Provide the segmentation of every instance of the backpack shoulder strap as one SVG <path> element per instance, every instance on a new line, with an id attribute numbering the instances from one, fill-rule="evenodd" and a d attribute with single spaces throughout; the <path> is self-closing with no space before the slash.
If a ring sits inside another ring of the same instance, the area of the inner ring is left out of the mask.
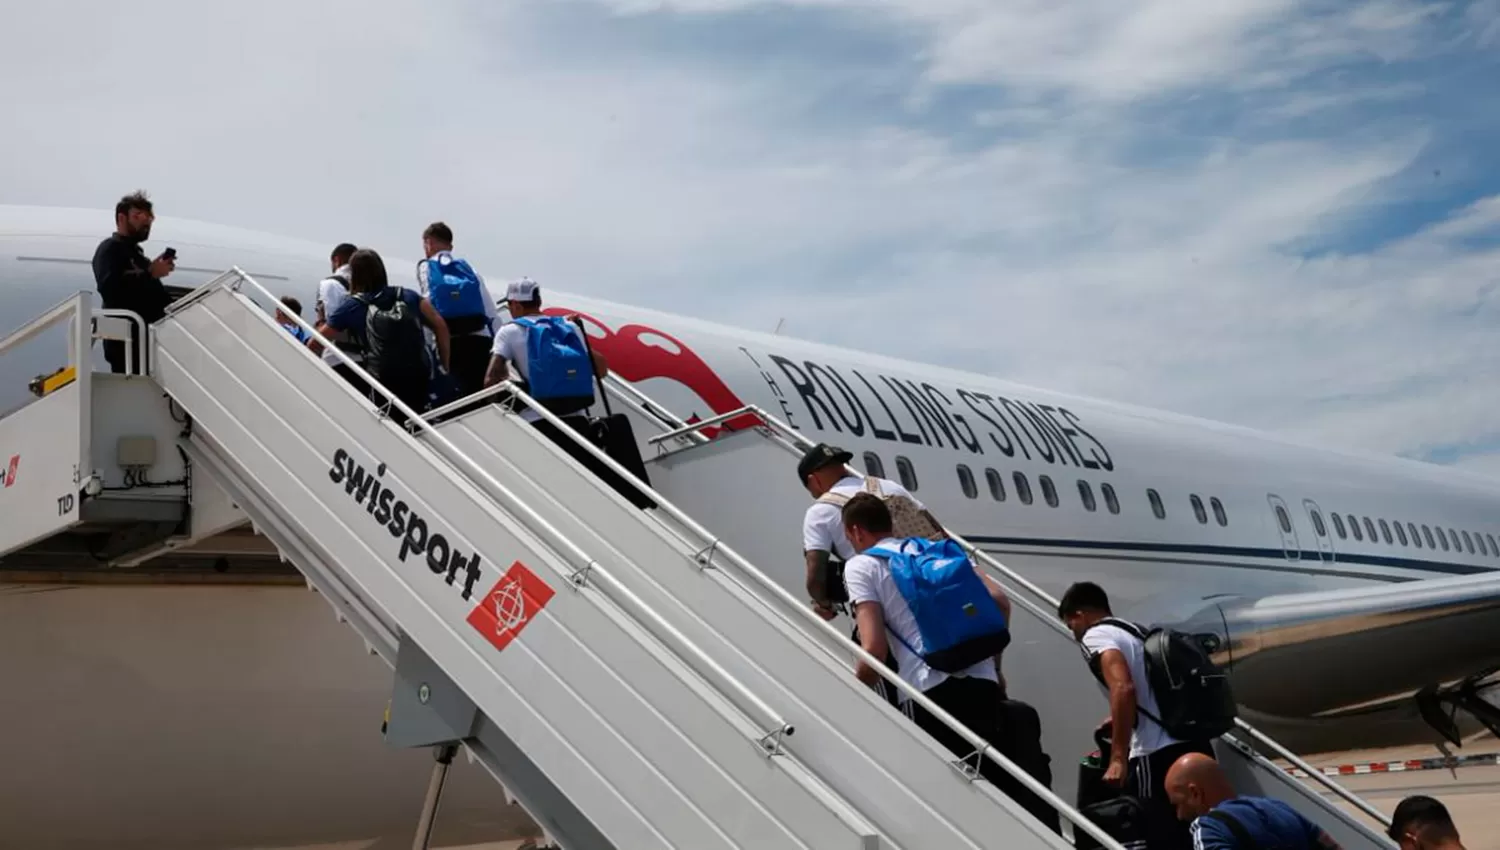
<path id="1" fill-rule="evenodd" d="M 1233 834 L 1237 847 L 1241 850 L 1259 850 L 1260 846 L 1242 823 L 1231 815 L 1223 811 L 1215 809 L 1206 813 L 1203 817 L 1211 818 L 1221 823 Z"/>
<path id="2" fill-rule="evenodd" d="M 864 487 L 865 491 L 877 497 L 883 495 L 883 491 L 880 485 L 878 478 L 874 476 L 866 476 L 864 480 Z"/>
<path id="3" fill-rule="evenodd" d="M 1147 635 L 1145 630 L 1133 623 L 1114 617 L 1107 617 L 1099 621 L 1094 625 L 1112 625 L 1130 634 L 1134 637 L 1144 642 Z"/>
<path id="4" fill-rule="evenodd" d="M 845 504 L 850 500 L 851 496 L 848 495 L 835 493 L 830 490 L 815 500 L 820 503 L 841 506 Z"/>

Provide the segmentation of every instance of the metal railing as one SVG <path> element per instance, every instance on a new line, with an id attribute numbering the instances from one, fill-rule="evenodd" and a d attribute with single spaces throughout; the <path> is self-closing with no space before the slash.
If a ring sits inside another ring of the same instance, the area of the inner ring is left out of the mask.
<path id="1" fill-rule="evenodd" d="M 715 555 L 723 556 L 731 565 L 820 634 L 828 644 L 863 661 L 888 683 L 976 749 L 975 753 L 952 764 L 971 781 L 979 775 L 979 765 L 987 758 L 1048 804 L 1077 829 L 1088 834 L 1108 850 L 1124 850 L 1123 846 L 1046 786 L 1039 782 L 978 735 L 868 652 L 845 637 L 778 583 L 658 492 L 508 380 L 473 395 L 428 412 L 427 416 L 434 419 L 503 392 L 511 392 L 511 405 L 521 404 L 536 412 L 612 471 L 658 504 L 658 511 L 671 516 L 682 528 L 700 539 L 694 558 L 700 568 L 717 567 Z M 650 408 L 662 409 L 642 393 L 635 391 L 641 402 L 630 407 L 651 416 Z M 709 420 L 687 427 L 696 429 L 717 423 Z M 610 376 L 615 385 L 624 384 Z"/>
<path id="2" fill-rule="evenodd" d="M 687 423 L 672 415 L 630 384 L 610 376 L 608 385 L 617 398 L 633 403 L 632 408 L 649 406 L 659 412 L 650 415 L 673 422 L 676 426 L 646 441 L 659 446 L 669 439 L 681 439 L 692 433 L 702 437 L 700 444 L 712 442 L 699 431 L 747 415 L 755 415 L 761 421 L 755 428 L 793 454 L 800 454 L 814 445 L 813 441 L 756 405 L 749 405 L 693 423 Z M 1243 719 L 1236 717 L 1236 728 L 1302 771 L 1333 794 L 1385 826 L 1392 822 L 1389 816 L 1309 764 L 1284 746 Z M 1059 601 L 1040 587 L 978 547 L 945 528 L 950 537 L 972 556 L 1051 607 L 1047 610 L 1023 596 L 1019 600 L 1011 593 L 1012 600 L 1017 601 L 1056 631 L 1074 639 L 1055 614 Z M 846 465 L 850 473 L 862 476 L 867 473 Z M 1254 752 L 1246 743 L 1230 740 L 1243 749 Z"/>
<path id="3" fill-rule="evenodd" d="M 588 580 L 598 580 L 608 597 L 650 628 L 655 636 L 676 649 L 705 678 L 717 681 L 724 693 L 734 695 L 737 707 L 766 730 L 756 743 L 764 752 L 777 753 L 781 738 L 792 734 L 795 728 L 779 716 L 776 711 L 614 577 L 611 573 L 512 493 L 506 486 L 464 453 L 409 406 L 385 390 L 378 380 L 297 314 L 286 316 L 317 339 L 358 377 L 387 399 L 385 407 L 377 406 L 371 411 L 375 416 L 387 419 L 391 408 L 401 411 L 407 418 L 406 429 L 423 432 L 476 480 L 487 484 L 502 506 L 554 549 L 572 571 L 569 579 L 574 588 L 583 588 Z M 246 284 L 274 304 L 277 296 L 236 266 L 168 306 L 168 316 L 181 311 L 221 288 L 255 308 L 269 325 L 274 323 L 264 307 L 239 290 Z M 321 357 L 306 351 L 310 361 L 325 364 Z M 283 333 L 289 344 L 299 345 L 291 335 Z"/>
<path id="4" fill-rule="evenodd" d="M 91 472 L 92 447 L 91 440 L 92 429 L 91 348 L 94 336 L 93 323 L 93 308 L 94 292 L 80 291 L 24 324 L 0 340 L 0 356 L 36 338 L 57 325 L 69 322 L 67 367 L 73 368 L 79 392 L 79 446 L 78 463 L 75 469 L 74 483 L 80 486 Z"/>

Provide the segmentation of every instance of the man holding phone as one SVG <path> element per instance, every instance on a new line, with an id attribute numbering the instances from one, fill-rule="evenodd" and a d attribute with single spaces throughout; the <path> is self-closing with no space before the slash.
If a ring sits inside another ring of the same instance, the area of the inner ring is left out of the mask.
<path id="1" fill-rule="evenodd" d="M 158 258 L 148 261 L 140 245 L 149 238 L 154 216 L 152 204 L 144 192 L 138 191 L 121 199 L 116 206 L 116 231 L 99 244 L 92 262 L 97 288 L 104 308 L 134 310 L 148 325 L 162 318 L 171 299 L 161 281 L 175 269 L 175 250 L 169 248 Z M 116 340 L 105 340 L 104 347 L 106 359 L 115 373 L 125 373 L 126 359 L 124 342 Z M 132 345 L 137 372 L 144 372 L 143 349 L 132 328 Z"/>

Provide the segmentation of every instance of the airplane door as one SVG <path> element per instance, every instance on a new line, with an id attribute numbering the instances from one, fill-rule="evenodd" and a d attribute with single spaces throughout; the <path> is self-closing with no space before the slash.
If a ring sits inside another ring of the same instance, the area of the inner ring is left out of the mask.
<path id="1" fill-rule="evenodd" d="M 1289 561 L 1299 561 L 1301 553 L 1300 544 L 1292 517 L 1283 499 L 1275 494 L 1270 494 L 1267 498 L 1273 512 L 1272 522 L 1280 536 L 1284 555 Z"/>
<path id="2" fill-rule="evenodd" d="M 1331 563 L 1336 560 L 1332 534 L 1326 523 L 1326 516 L 1312 499 L 1305 499 L 1303 504 L 1315 534 L 1315 538 L 1320 560 Z"/>

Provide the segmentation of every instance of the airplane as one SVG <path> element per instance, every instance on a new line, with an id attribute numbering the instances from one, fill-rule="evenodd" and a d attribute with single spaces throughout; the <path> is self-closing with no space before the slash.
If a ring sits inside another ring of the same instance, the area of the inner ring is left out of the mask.
<path id="1" fill-rule="evenodd" d="M 1075 580 L 1096 580 L 1110 592 L 1118 612 L 1142 622 L 1170 623 L 1201 637 L 1227 665 L 1244 716 L 1300 753 L 1415 743 L 1456 743 L 1500 724 L 1492 699 L 1500 650 L 1500 482 L 1457 469 L 1305 443 L 1232 425 L 1013 384 L 993 377 L 910 362 L 896 352 L 857 351 L 555 292 L 539 274 L 546 310 L 580 316 L 614 373 L 690 423 L 730 415 L 700 432 L 708 436 L 765 424 L 750 404 L 810 439 L 846 447 L 858 468 L 902 482 L 946 525 L 1055 596 Z M 388 750 L 377 734 L 390 683 L 388 668 L 358 653 L 357 642 L 249 528 L 128 567 L 111 568 L 77 548 L 42 546 L 0 557 L 0 664 L 12 674 L 0 701 L 0 748 L 8 767 L 0 781 L 0 822 L 22 846 L 242 847 L 345 842 L 361 848 L 408 840 L 430 764 L 423 753 Z M 89 259 L 114 224 L 110 210 L 0 206 L 0 278 L 13 327 L 93 284 Z M 311 312 L 316 283 L 329 273 L 328 245 L 164 216 L 156 221 L 147 255 L 177 249 L 172 287 L 193 288 L 234 265 Z M 451 843 L 525 833 L 525 817 L 495 808 L 489 778 L 459 766 L 445 795 L 438 837 Z M 799 519 L 806 501 L 776 505 L 777 524 L 755 523 L 752 561 L 802 595 Z M 0 411 L 28 403 L 32 379 L 53 372 L 64 354 L 56 333 L 7 352 L 0 361 Z M 416 262 L 376 244 L 398 285 Z"/>

